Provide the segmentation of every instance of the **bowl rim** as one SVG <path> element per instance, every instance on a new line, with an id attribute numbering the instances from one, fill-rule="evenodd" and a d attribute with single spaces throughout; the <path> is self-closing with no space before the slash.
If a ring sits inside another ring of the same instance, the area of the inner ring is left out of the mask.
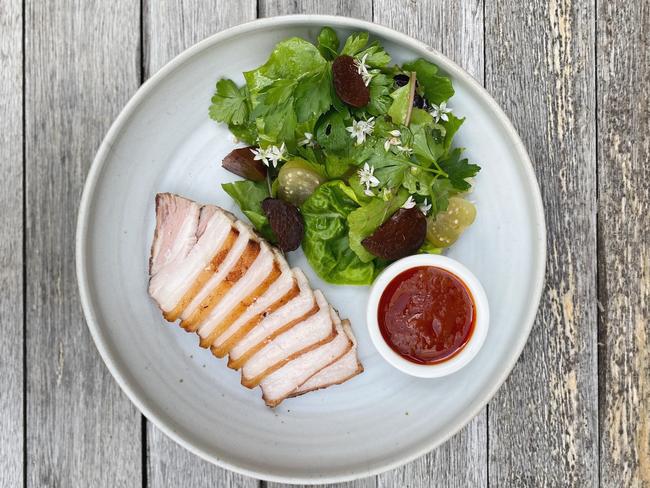
<path id="1" fill-rule="evenodd" d="M 75 242 L 75 261 L 80 300 L 88 328 L 98 351 L 109 371 L 122 390 L 137 408 L 158 428 L 177 443 L 196 455 L 212 463 L 237 473 L 265 480 L 293 484 L 308 484 L 344 482 L 379 474 L 406 464 L 426 454 L 446 441 L 474 418 L 496 393 L 512 370 L 526 343 L 536 317 L 544 284 L 547 248 L 544 211 L 539 187 L 530 158 L 523 143 L 511 122 L 493 98 L 471 75 L 437 50 L 407 35 L 387 27 L 367 21 L 342 16 L 299 14 L 257 19 L 220 31 L 190 47 L 172 59 L 140 86 L 113 122 L 101 144 L 89 170 L 80 201 Z M 534 190 L 531 196 L 533 209 L 538 218 L 536 227 L 537 239 L 533 242 L 538 250 L 533 282 L 534 292 L 522 324 L 522 332 L 508 361 L 490 384 L 486 385 L 487 392 L 467 406 L 456 422 L 450 423 L 437 439 L 415 446 L 390 462 L 325 476 L 301 476 L 274 474 L 244 467 L 224 456 L 220 457 L 197 446 L 177 433 L 165 420 L 160 407 L 148 401 L 132 381 L 127 369 L 112 356 L 95 310 L 91 295 L 87 264 L 86 245 L 94 192 L 111 149 L 125 125 L 139 106 L 163 79 L 195 55 L 227 39 L 256 31 L 297 25 L 311 27 L 330 26 L 334 28 L 368 31 L 372 35 L 393 41 L 428 58 L 453 77 L 462 80 L 478 94 L 511 140 L 529 183 Z"/>
<path id="2" fill-rule="evenodd" d="M 446 256 L 431 254 L 416 254 L 401 259 L 393 263 L 383 271 L 375 280 L 370 290 L 366 313 L 366 319 L 368 331 L 373 344 L 381 356 L 392 366 L 406 374 L 421 378 L 439 378 L 455 373 L 471 362 L 483 346 L 488 333 L 490 316 L 488 299 L 486 293 L 477 277 L 465 266 L 457 260 Z M 416 267 L 433 267 L 447 271 L 459 279 L 465 285 L 473 299 L 475 307 L 475 321 L 474 328 L 467 342 L 450 359 L 434 364 L 417 364 L 402 357 L 388 345 L 379 328 L 378 313 L 379 302 L 383 293 L 390 282 L 402 273 Z"/>

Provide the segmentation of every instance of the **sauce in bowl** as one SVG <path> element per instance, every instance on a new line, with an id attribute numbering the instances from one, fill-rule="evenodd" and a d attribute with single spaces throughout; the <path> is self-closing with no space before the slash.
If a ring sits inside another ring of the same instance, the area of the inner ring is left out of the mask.
<path id="1" fill-rule="evenodd" d="M 474 330 L 476 321 L 476 308 L 473 297 L 464 282 L 450 271 L 434 266 L 418 266 L 406 270 L 397 275 L 385 288 L 379 301 L 377 315 L 380 331 L 386 343 L 398 354 L 409 361 L 419 364 L 435 364 L 451 359 L 468 343 Z"/>

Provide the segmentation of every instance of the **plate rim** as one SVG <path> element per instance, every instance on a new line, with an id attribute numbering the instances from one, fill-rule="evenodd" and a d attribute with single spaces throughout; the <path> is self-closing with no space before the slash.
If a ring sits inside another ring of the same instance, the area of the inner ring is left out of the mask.
<path id="1" fill-rule="evenodd" d="M 441 445 L 467 425 L 494 396 L 510 374 L 518 360 L 528 339 L 537 315 L 545 281 L 547 250 L 545 215 L 539 185 L 528 152 L 512 123 L 487 90 L 466 71 L 439 51 L 408 35 L 382 25 L 345 16 L 300 14 L 257 19 L 222 30 L 189 47 L 171 60 L 140 86 L 112 123 L 98 150 L 87 175 L 79 205 L 75 243 L 75 263 L 80 300 L 88 328 L 96 348 L 109 371 L 121 389 L 143 415 L 175 442 L 206 461 L 240 474 L 269 481 L 294 484 L 308 484 L 345 482 L 386 472 L 419 458 Z M 523 322 L 524 333 L 515 345 L 513 353 L 499 375 L 487 385 L 488 391 L 481 399 L 470 404 L 457 421 L 446 426 L 438 439 L 419 447 L 415 447 L 389 462 L 377 467 L 365 468 L 323 477 L 284 476 L 247 468 L 203 450 L 175 432 L 157 412 L 162 408 L 149 404 L 127 378 L 128 369 L 124 370 L 112 356 L 105 342 L 90 294 L 90 285 L 86 263 L 86 245 L 92 197 L 111 149 L 125 124 L 152 90 L 168 75 L 192 57 L 220 42 L 245 33 L 293 25 L 319 26 L 328 25 L 339 28 L 363 30 L 399 43 L 409 48 L 427 51 L 436 63 L 443 65 L 445 71 L 469 84 L 478 93 L 514 143 L 514 148 L 533 191 L 531 196 L 534 212 L 538 218 L 536 227 L 539 237 L 534 243 L 539 247 L 533 285 L 534 295 Z"/>

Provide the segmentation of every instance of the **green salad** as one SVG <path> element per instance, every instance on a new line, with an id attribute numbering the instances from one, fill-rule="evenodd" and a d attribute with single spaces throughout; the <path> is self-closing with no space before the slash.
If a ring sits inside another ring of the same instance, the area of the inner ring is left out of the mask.
<path id="1" fill-rule="evenodd" d="M 447 103 L 454 94 L 453 82 L 428 60 L 416 59 L 401 65 L 391 64 L 391 58 L 378 41 L 371 41 L 367 32 L 352 33 L 342 45 L 334 29 L 323 27 L 314 43 L 300 38 L 289 38 L 277 44 L 265 64 L 243 74 L 245 81 L 243 87 L 228 79 L 219 79 L 209 110 L 210 118 L 226 124 L 236 139 L 249 146 L 232 151 L 224 160 L 222 166 L 246 179 L 222 185 L 261 235 L 288 252 L 300 244 L 311 265 L 320 277 L 333 284 L 367 285 L 393 260 L 414 253 L 438 253 L 455 242 L 475 217 L 475 207 L 463 197 L 471 188 L 470 180 L 481 168 L 462 157 L 463 149 L 453 146 L 453 138 L 465 119 L 454 113 Z"/>

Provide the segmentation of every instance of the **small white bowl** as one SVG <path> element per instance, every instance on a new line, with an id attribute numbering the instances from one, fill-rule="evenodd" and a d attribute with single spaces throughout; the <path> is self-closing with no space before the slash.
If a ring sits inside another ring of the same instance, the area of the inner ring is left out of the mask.
<path id="1" fill-rule="evenodd" d="M 441 255 L 425 254 L 418 254 L 398 260 L 383 271 L 377 278 L 371 288 L 367 308 L 367 323 L 370 336 L 374 345 L 385 360 L 393 366 L 403 372 L 416 377 L 427 378 L 441 377 L 454 373 L 470 362 L 476 355 L 482 346 L 487 335 L 489 324 L 489 307 L 486 294 L 478 279 L 464 266 L 453 259 Z M 409 269 L 422 266 L 431 266 L 446 270 L 458 277 L 463 281 L 473 298 L 476 309 L 476 320 L 474 329 L 467 343 L 451 359 L 435 364 L 419 364 L 409 361 L 401 356 L 388 345 L 381 334 L 378 321 L 378 308 L 380 299 L 386 287 L 396 276 Z"/>

